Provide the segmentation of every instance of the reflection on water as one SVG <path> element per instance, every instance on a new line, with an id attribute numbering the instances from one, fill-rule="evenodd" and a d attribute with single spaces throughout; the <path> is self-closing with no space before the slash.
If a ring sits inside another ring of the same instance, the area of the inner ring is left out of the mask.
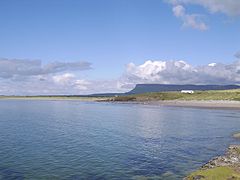
<path id="1" fill-rule="evenodd" d="M 238 143 L 230 136 L 234 132 L 239 131 L 240 123 L 240 115 L 239 111 L 163 107 L 145 105 L 96 103 L 72 101 L 42 101 L 9 100 L 0 102 L 0 179 L 98 179 L 139 179 L 144 178 L 161 179 L 180 179 L 192 170 L 197 168 L 214 156 L 221 154 L 230 143 Z"/>

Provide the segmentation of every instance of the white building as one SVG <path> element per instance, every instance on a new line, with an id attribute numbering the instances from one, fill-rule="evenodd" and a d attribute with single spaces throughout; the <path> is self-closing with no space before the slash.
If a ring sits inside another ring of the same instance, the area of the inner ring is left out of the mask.
<path id="1" fill-rule="evenodd" d="M 189 94 L 193 94 L 195 92 L 192 90 L 181 90 L 181 93 Z"/>

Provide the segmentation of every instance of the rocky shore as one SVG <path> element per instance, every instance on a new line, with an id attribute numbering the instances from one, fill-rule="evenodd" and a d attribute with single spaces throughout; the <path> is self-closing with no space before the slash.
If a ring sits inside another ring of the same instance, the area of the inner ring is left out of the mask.
<path id="1" fill-rule="evenodd" d="M 220 100 L 144 100 L 142 101 L 127 97 L 122 97 L 118 99 L 112 98 L 101 100 L 97 101 L 100 102 L 105 102 L 124 103 L 130 103 L 139 104 L 150 105 L 161 106 L 180 107 L 200 108 L 215 109 L 227 109 L 240 110 L 240 101 Z"/>
<path id="2" fill-rule="evenodd" d="M 240 180 L 240 145 L 231 145 L 226 152 L 225 155 L 214 158 L 204 165 L 198 170 L 192 173 L 184 179 L 187 180 Z"/>
<path id="3" fill-rule="evenodd" d="M 239 110 L 240 108 L 240 101 L 236 101 L 220 100 L 190 100 L 186 101 L 182 100 L 173 100 L 169 101 L 155 101 L 147 102 L 148 104 L 152 104 L 166 106 L 186 107 L 204 108 L 219 109 L 234 109 Z"/>

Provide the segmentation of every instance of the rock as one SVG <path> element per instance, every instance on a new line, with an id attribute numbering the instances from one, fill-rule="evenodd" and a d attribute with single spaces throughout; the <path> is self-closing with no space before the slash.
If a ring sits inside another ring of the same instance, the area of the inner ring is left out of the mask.
<path id="1" fill-rule="evenodd" d="M 236 138 L 240 138 L 240 133 L 237 133 L 233 134 L 233 137 Z"/>
<path id="2" fill-rule="evenodd" d="M 169 171 L 166 172 L 161 175 L 164 176 L 173 176 L 175 174 L 173 172 Z"/>
<path id="3" fill-rule="evenodd" d="M 223 170 L 227 170 L 230 174 L 230 176 L 232 172 L 232 176 L 228 177 L 229 180 L 232 179 L 240 178 L 240 145 L 231 145 L 228 149 L 225 155 L 217 157 L 214 158 L 204 165 L 198 170 L 194 172 L 184 179 L 191 180 L 195 180 L 204 179 L 206 178 L 202 175 L 204 174 L 204 172 L 209 172 L 209 170 L 215 175 L 214 173 L 218 173 L 221 172 L 221 169 L 220 170 L 219 172 L 219 168 L 224 168 L 223 169 Z M 202 172 L 203 174 L 198 174 L 198 172 Z M 205 174 L 207 174 L 209 173 L 205 173 Z M 237 174 L 237 178 L 236 176 Z"/>
<path id="4" fill-rule="evenodd" d="M 201 175 L 197 175 L 193 177 L 193 180 L 200 180 L 205 177 Z"/>
<path id="5" fill-rule="evenodd" d="M 240 168 L 240 145 L 231 145 L 228 149 L 225 155 L 224 156 L 220 156 L 215 158 L 211 160 L 201 168 L 210 168 L 222 166 L 239 166 Z"/>

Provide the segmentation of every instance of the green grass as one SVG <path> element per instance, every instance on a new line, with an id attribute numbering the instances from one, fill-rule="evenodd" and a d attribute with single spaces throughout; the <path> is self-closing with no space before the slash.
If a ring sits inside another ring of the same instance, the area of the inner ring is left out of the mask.
<path id="1" fill-rule="evenodd" d="M 229 180 L 227 179 L 236 180 L 240 180 L 240 173 L 236 172 L 233 168 L 225 166 L 223 167 L 218 167 L 210 169 L 204 170 L 200 170 L 196 171 L 189 175 L 186 179 L 189 180 L 193 180 L 198 178 L 195 177 L 200 177 L 197 179 L 206 180 Z"/>
<path id="2" fill-rule="evenodd" d="M 120 97 L 115 97 L 114 100 L 117 101 L 135 101 L 136 99 L 136 97 L 130 96 L 118 96 Z"/>
<path id="3" fill-rule="evenodd" d="M 126 99 L 128 98 L 131 102 L 131 100 L 138 101 L 145 101 L 164 100 L 223 100 L 240 101 L 240 90 L 219 90 L 217 91 L 196 91 L 192 94 L 185 94 L 178 92 L 164 92 L 148 93 L 142 94 L 132 95 L 121 97 L 115 98 L 116 102 L 117 101 L 122 98 L 122 99 Z"/>
<path id="4" fill-rule="evenodd" d="M 0 99 L 36 99 L 43 100 L 47 99 L 54 100 L 73 100 L 94 101 L 103 101 L 112 100 L 112 99 L 116 101 L 148 101 L 169 100 L 223 100 L 240 101 L 240 89 L 236 89 L 238 90 L 230 90 L 208 91 L 195 91 L 194 94 L 185 94 L 178 92 L 164 92 L 150 93 L 131 95 L 126 96 L 110 97 L 91 97 L 69 96 L 0 96 Z"/>

